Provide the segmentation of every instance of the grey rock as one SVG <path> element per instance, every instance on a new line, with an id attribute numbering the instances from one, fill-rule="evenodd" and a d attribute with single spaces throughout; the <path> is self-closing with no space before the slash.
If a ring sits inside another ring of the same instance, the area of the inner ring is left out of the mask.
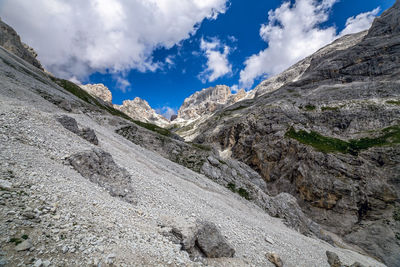
<path id="1" fill-rule="evenodd" d="M 43 265 L 43 263 L 41 259 L 39 259 L 32 265 L 35 267 L 42 267 Z"/>
<path id="2" fill-rule="evenodd" d="M 330 251 L 326 251 L 326 254 L 328 262 L 331 267 L 343 267 L 343 266 L 337 254 L 333 252 Z"/>
<path id="3" fill-rule="evenodd" d="M 8 191 L 12 189 L 13 187 L 12 183 L 6 180 L 0 179 L 0 189 L 2 190 L 6 190 Z"/>
<path id="4" fill-rule="evenodd" d="M 47 260 L 46 260 L 44 261 L 43 262 L 43 267 L 49 267 L 51 265 L 51 261 Z"/>
<path id="5" fill-rule="evenodd" d="M 24 60 L 36 67 L 43 70 L 41 63 L 36 59 L 37 55 L 33 49 L 27 45 L 21 42 L 20 36 L 16 32 L 15 30 L 5 23 L 0 19 L 0 46 L 2 46 L 9 51 Z"/>
<path id="6" fill-rule="evenodd" d="M 22 243 L 18 244 L 15 248 L 16 251 L 23 251 L 31 249 L 33 246 L 30 240 L 24 240 Z"/>
<path id="7" fill-rule="evenodd" d="M 231 245 L 227 242 L 218 229 L 214 223 L 208 222 L 202 222 L 198 231 L 197 238 L 197 244 L 202 252 L 209 258 L 233 257 L 235 253 L 235 251 Z"/>
<path id="8" fill-rule="evenodd" d="M 280 257 L 275 253 L 267 253 L 266 255 L 267 259 L 277 267 L 283 267 L 283 263 Z"/>
<path id="9" fill-rule="evenodd" d="M 98 145 L 99 143 L 96 135 L 94 130 L 89 128 L 84 128 L 80 131 L 79 135 L 86 140 L 93 144 Z"/>
<path id="10" fill-rule="evenodd" d="M 130 175 L 127 170 L 118 166 L 114 161 L 110 154 L 100 149 L 94 149 L 92 150 L 79 153 L 69 156 L 67 160 L 82 176 L 99 185 L 105 188 L 112 196 L 119 197 L 130 203 L 135 203 L 135 197 L 133 188 L 131 184 L 132 180 Z"/>
<path id="11" fill-rule="evenodd" d="M 57 118 L 57 120 L 63 127 L 72 132 L 79 135 L 80 131 L 77 123 L 75 119 L 71 117 L 64 115 L 62 116 Z"/>
<path id="12" fill-rule="evenodd" d="M 96 135 L 93 129 L 88 128 L 84 128 L 80 130 L 76 121 L 74 118 L 64 115 L 62 116 L 57 118 L 57 120 L 63 127 L 72 132 L 80 136 L 84 139 L 93 144 L 98 145 L 98 140 Z"/>

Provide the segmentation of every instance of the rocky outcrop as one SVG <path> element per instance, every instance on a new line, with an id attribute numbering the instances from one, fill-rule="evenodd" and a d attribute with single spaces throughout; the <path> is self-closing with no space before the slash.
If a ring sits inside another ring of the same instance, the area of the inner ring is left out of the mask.
<path id="1" fill-rule="evenodd" d="M 359 42 L 344 49 L 334 50 L 311 59 L 308 67 L 300 77 L 274 91 L 260 95 L 253 99 L 241 101 L 216 113 L 196 130 L 195 142 L 217 145 L 223 155 L 227 153 L 250 166 L 260 174 L 267 183 L 268 192 L 274 195 L 285 192 L 295 196 L 303 210 L 308 216 L 329 230 L 343 237 L 345 241 L 360 246 L 368 253 L 383 260 L 389 266 L 400 266 L 400 257 L 397 252 L 400 248 L 399 237 L 400 221 L 392 214 L 399 208 L 400 138 L 400 111 L 399 107 L 400 91 L 399 77 L 400 73 L 400 39 L 398 18 L 400 17 L 399 0 L 395 6 L 376 19 L 368 33 L 344 37 L 348 40 L 358 40 L 364 35 Z"/>
<path id="2" fill-rule="evenodd" d="M 224 85 L 217 85 L 217 86 L 204 89 L 195 93 L 189 97 L 184 100 L 184 102 L 178 111 L 178 119 L 187 120 L 195 120 L 203 116 L 211 114 L 229 104 L 235 103 L 245 97 L 246 93 L 243 89 L 236 94 L 232 94 L 230 88 Z"/>
<path id="3" fill-rule="evenodd" d="M 133 188 L 131 184 L 132 182 L 131 177 L 127 170 L 118 166 L 114 161 L 110 154 L 100 149 L 94 149 L 94 150 L 77 153 L 67 158 L 67 160 L 74 168 L 78 172 L 84 177 L 90 180 L 90 181 L 99 185 L 108 191 L 111 196 L 118 197 L 129 203 L 135 203 L 136 201 Z"/>
<path id="4" fill-rule="evenodd" d="M 256 97 L 262 95 L 266 93 L 270 93 L 280 88 L 285 85 L 295 81 L 299 80 L 304 73 L 310 65 L 313 60 L 320 58 L 332 52 L 337 51 L 344 50 L 357 44 L 364 38 L 368 31 L 364 31 L 359 33 L 344 36 L 336 40 L 332 43 L 322 48 L 315 53 L 311 55 L 300 61 L 283 72 L 268 79 L 262 82 L 255 88 L 248 93 L 248 98 Z"/>
<path id="5" fill-rule="evenodd" d="M 91 84 L 81 85 L 80 87 L 86 91 L 93 96 L 97 97 L 101 99 L 107 103 L 112 103 L 112 95 L 110 91 L 105 85 L 100 83 L 101 84 Z"/>
<path id="6" fill-rule="evenodd" d="M 144 122 L 155 124 L 161 127 L 165 127 L 169 125 L 169 120 L 161 115 L 156 113 L 156 111 L 151 108 L 148 102 L 138 97 L 133 100 L 125 100 L 122 105 L 114 105 L 115 108 L 123 112 L 133 119 Z"/>
<path id="7" fill-rule="evenodd" d="M 24 60 L 38 68 L 43 70 L 41 63 L 36 59 L 37 55 L 33 48 L 30 47 L 26 44 L 22 43 L 20 37 L 15 30 L 5 23 L 0 19 L 0 46 L 4 47 L 7 50 Z"/>
<path id="8" fill-rule="evenodd" d="M 96 135 L 93 129 L 87 128 L 79 129 L 78 125 L 75 119 L 71 117 L 64 115 L 62 116 L 57 118 L 57 120 L 63 127 L 72 132 L 80 136 L 84 139 L 93 144 L 98 145 L 98 140 Z"/>

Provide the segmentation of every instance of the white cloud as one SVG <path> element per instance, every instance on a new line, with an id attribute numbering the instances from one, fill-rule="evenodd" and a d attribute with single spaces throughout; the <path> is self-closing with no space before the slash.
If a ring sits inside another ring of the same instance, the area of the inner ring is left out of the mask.
<path id="1" fill-rule="evenodd" d="M 345 28 L 340 34 L 340 36 L 353 33 L 360 32 L 369 28 L 380 10 L 379 6 L 378 8 L 375 9 L 369 12 L 362 13 L 354 17 L 351 17 L 347 19 Z"/>
<path id="2" fill-rule="evenodd" d="M 77 0 L 37 0 L 33 1 L 19 0 L 1 0 L 0 5 L 0 15 L 2 19 L 15 28 L 26 42 L 37 50 L 40 59 L 47 69 L 57 75 L 69 78 L 75 76 L 79 79 L 83 79 L 93 72 L 98 71 L 108 71 L 113 73 L 128 70 L 133 68 L 141 71 L 153 71 L 160 66 L 152 60 L 151 55 L 153 50 L 159 47 L 169 48 L 187 38 L 197 30 L 199 24 L 206 18 L 215 19 L 219 13 L 226 12 L 226 0 L 89 0 L 85 1 Z"/>
<path id="3" fill-rule="evenodd" d="M 207 66 L 205 70 L 199 74 L 198 78 L 204 83 L 207 81 L 211 82 L 215 80 L 228 74 L 232 73 L 232 66 L 228 60 L 228 56 L 230 52 L 230 47 L 226 45 L 222 45 L 220 41 L 216 38 L 211 39 L 211 41 L 205 41 L 202 37 L 200 47 L 204 54 L 207 58 Z"/>
<path id="4" fill-rule="evenodd" d="M 338 35 L 335 27 L 326 27 L 322 28 L 320 25 L 328 20 L 330 9 L 339 0 L 324 0 L 320 1 L 312 0 L 296 0 L 294 4 L 290 2 L 286 2 L 276 9 L 268 11 L 268 23 L 261 26 L 260 31 L 260 35 L 263 40 L 268 43 L 268 47 L 257 54 L 251 56 L 244 61 L 245 67 L 240 73 L 240 86 L 248 89 L 252 87 L 255 79 L 265 76 L 269 76 L 277 74 L 281 72 L 293 64 L 316 51 L 320 48 L 330 43 L 335 39 L 345 34 L 357 32 L 367 29 L 371 25 L 373 18 L 378 14 L 378 9 L 347 19 L 346 28 Z"/>
<path id="5" fill-rule="evenodd" d="M 156 109 L 156 111 L 157 113 L 163 116 L 168 119 L 170 119 L 172 115 L 176 115 L 177 113 L 178 112 L 174 109 L 170 107 L 166 106 L 158 109 Z"/>
<path id="6" fill-rule="evenodd" d="M 124 93 L 127 93 L 125 92 L 130 91 L 131 85 L 131 83 L 127 80 L 123 78 L 118 76 L 118 77 L 115 78 L 116 82 L 116 88 L 120 90 Z"/>

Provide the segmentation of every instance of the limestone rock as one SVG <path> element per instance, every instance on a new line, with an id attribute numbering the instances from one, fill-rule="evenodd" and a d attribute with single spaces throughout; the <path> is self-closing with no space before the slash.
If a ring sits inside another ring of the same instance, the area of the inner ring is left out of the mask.
<path id="1" fill-rule="evenodd" d="M 0 189 L 3 190 L 11 190 L 13 186 L 12 187 L 12 183 L 6 180 L 0 179 Z"/>
<path id="2" fill-rule="evenodd" d="M 75 119 L 71 117 L 64 115 L 57 118 L 57 119 L 63 127 L 72 132 L 80 136 L 84 139 L 96 145 L 98 145 L 98 140 L 96 135 L 93 129 L 87 128 L 79 129 L 78 125 Z"/>
<path id="3" fill-rule="evenodd" d="M 33 246 L 30 240 L 24 240 L 22 243 L 18 244 L 15 248 L 16 251 L 24 251 L 29 250 Z"/>
<path id="4" fill-rule="evenodd" d="M 215 225 L 215 224 L 208 222 L 202 222 L 197 235 L 197 243 L 202 252 L 209 258 L 232 257 L 234 256 L 235 250 L 231 246 L 225 239 Z"/>
<path id="5" fill-rule="evenodd" d="M 138 97 L 133 100 L 125 100 L 122 105 L 114 105 L 115 108 L 123 112 L 132 118 L 132 119 L 144 122 L 155 124 L 161 127 L 167 127 L 170 123 L 168 119 L 167 119 L 161 115 L 156 113 L 156 111 L 151 108 L 148 102 Z"/>
<path id="6" fill-rule="evenodd" d="M 0 19 L 0 46 L 3 46 L 7 50 L 24 60 L 38 68 L 43 70 L 41 63 L 36 59 L 37 55 L 34 49 L 25 44 L 21 42 L 20 36 L 16 32 L 16 31 Z"/>
<path id="7" fill-rule="evenodd" d="M 81 85 L 80 87 L 86 91 L 93 96 L 97 97 L 108 103 L 112 104 L 112 95 L 110 91 L 105 85 L 100 83 L 101 84 L 91 84 Z"/>
<path id="8" fill-rule="evenodd" d="M 237 102 L 246 96 L 245 90 L 241 90 L 236 94 L 232 94 L 230 88 L 224 85 L 218 85 L 214 87 L 210 87 L 194 93 L 194 94 L 184 100 L 184 102 L 180 108 L 178 112 L 178 119 L 189 120 L 195 120 L 205 115 L 209 115 L 222 108 L 228 104 L 232 104 Z"/>
<path id="9" fill-rule="evenodd" d="M 134 191 L 131 184 L 132 182 L 131 177 L 127 170 L 118 166 L 114 161 L 110 154 L 100 149 L 96 149 L 75 154 L 67 158 L 68 162 L 84 177 L 106 189 L 112 196 L 119 197 L 130 203 L 135 203 Z"/>

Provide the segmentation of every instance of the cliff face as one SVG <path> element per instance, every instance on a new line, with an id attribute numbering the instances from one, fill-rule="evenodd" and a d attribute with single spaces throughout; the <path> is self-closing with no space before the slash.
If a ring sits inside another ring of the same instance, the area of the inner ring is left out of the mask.
<path id="1" fill-rule="evenodd" d="M 161 115 L 156 113 L 150 106 L 148 102 L 138 97 L 133 100 L 125 100 L 122 105 L 114 105 L 115 108 L 123 112 L 132 118 L 139 121 L 151 123 L 155 124 L 161 127 L 167 127 L 170 121 Z"/>
<path id="2" fill-rule="evenodd" d="M 26 44 L 22 43 L 20 37 L 15 30 L 5 23 L 0 19 L 0 46 L 3 46 L 7 50 L 24 60 L 28 62 L 38 68 L 43 70 L 41 63 L 36 59 L 37 55 L 33 48 L 30 47 Z"/>
<path id="3" fill-rule="evenodd" d="M 101 99 L 106 102 L 111 104 L 112 102 L 112 95 L 110 91 L 107 87 L 102 84 L 85 84 L 87 85 L 82 85 L 81 88 L 88 92 L 90 94 Z"/>
<path id="4" fill-rule="evenodd" d="M 367 34 L 361 33 L 336 41 L 348 43 L 341 49 L 334 49 L 322 54 L 309 57 L 309 65 L 298 72 L 277 89 L 267 89 L 265 93 L 260 93 L 253 99 L 242 101 L 220 111 L 199 126 L 196 132 L 195 142 L 218 145 L 222 155 L 229 155 L 249 165 L 267 181 L 268 191 L 272 194 L 287 192 L 295 196 L 306 214 L 329 230 L 341 236 L 346 241 L 360 247 L 370 254 L 380 258 L 389 266 L 400 266 L 400 207 L 399 203 L 400 187 L 400 36 L 399 28 L 400 2 L 396 1 L 395 5 L 376 19 Z M 267 80 L 258 87 L 258 91 L 269 86 L 272 82 Z"/>
<path id="5" fill-rule="evenodd" d="M 232 94 L 230 88 L 224 85 L 217 85 L 217 86 L 204 89 L 195 93 L 189 97 L 185 99 L 183 103 L 178 112 L 178 119 L 187 120 L 195 120 L 201 118 L 202 116 L 209 115 L 229 104 L 232 104 L 240 100 L 246 96 L 246 94 L 243 89 L 236 94 Z"/>

